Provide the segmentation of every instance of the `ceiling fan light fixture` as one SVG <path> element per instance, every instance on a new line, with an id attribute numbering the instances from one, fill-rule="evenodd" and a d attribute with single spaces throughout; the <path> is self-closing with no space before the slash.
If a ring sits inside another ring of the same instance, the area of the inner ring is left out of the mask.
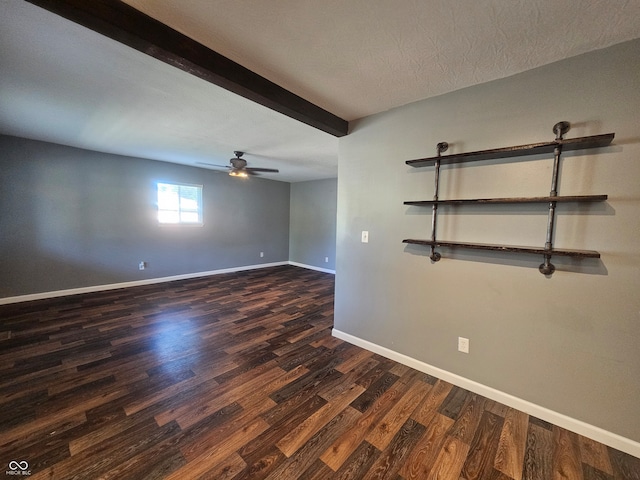
<path id="1" fill-rule="evenodd" d="M 244 178 L 248 177 L 248 175 L 246 171 L 242 169 L 235 168 L 231 168 L 229 172 L 229 175 L 235 177 L 240 177 Z"/>

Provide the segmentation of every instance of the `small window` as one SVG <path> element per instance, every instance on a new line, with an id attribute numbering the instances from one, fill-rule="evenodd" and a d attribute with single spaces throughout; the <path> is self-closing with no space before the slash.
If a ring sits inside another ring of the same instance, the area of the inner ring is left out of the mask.
<path id="1" fill-rule="evenodd" d="M 196 185 L 175 184 L 165 183 L 157 183 L 158 212 L 158 220 L 160 224 L 178 224 L 199 225 L 203 225 L 202 206 L 202 186 Z"/>

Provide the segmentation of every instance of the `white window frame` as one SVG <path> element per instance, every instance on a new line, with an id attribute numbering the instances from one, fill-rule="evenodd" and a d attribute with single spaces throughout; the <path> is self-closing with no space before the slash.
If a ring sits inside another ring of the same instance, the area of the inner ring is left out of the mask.
<path id="1" fill-rule="evenodd" d="M 158 224 L 162 226 L 203 226 L 203 185 L 181 183 L 165 181 L 159 181 L 156 183 L 157 217 Z M 196 188 L 196 205 L 194 206 L 189 204 L 189 199 L 180 194 L 183 188 L 188 189 Z M 169 198 L 161 199 L 161 188 L 168 187 L 177 189 L 177 198 L 171 199 Z M 194 213 L 198 216 L 196 220 L 190 220 L 188 217 Z"/>

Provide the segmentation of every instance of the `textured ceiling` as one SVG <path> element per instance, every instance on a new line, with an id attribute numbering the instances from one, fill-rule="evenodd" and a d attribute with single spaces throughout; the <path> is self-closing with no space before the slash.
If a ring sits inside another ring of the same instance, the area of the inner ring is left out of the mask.
<path id="1" fill-rule="evenodd" d="M 579 0 L 270 0 L 126 0 L 130 5 L 338 116 L 351 120 L 436 95 L 507 76 L 585 52 L 640 37 L 640 0 L 595 1 Z M 234 150 L 246 150 L 249 165 L 281 169 L 281 174 L 263 176 L 289 182 L 337 176 L 338 139 L 237 96 L 21 0 L 0 0 L 0 132 L 107 152 L 195 165 L 199 162 L 225 164 Z"/>
<path id="2" fill-rule="evenodd" d="M 216 0 L 125 0 L 128 4 L 348 121 L 419 100 L 514 74 L 562 59 L 604 47 L 640 36 L 640 0 L 394 0 Z"/>

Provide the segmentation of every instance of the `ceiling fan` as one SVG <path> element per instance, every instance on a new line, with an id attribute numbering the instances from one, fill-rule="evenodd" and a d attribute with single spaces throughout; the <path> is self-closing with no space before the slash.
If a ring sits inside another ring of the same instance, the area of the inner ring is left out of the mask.
<path id="1" fill-rule="evenodd" d="M 223 168 L 228 168 L 230 176 L 243 177 L 247 177 L 250 175 L 256 175 L 262 172 L 278 173 L 279 169 L 264 168 L 248 167 L 245 159 L 241 158 L 245 153 L 241 151 L 234 151 L 235 157 L 229 160 L 230 166 L 217 165 L 203 162 L 197 162 L 198 164 Z"/>

